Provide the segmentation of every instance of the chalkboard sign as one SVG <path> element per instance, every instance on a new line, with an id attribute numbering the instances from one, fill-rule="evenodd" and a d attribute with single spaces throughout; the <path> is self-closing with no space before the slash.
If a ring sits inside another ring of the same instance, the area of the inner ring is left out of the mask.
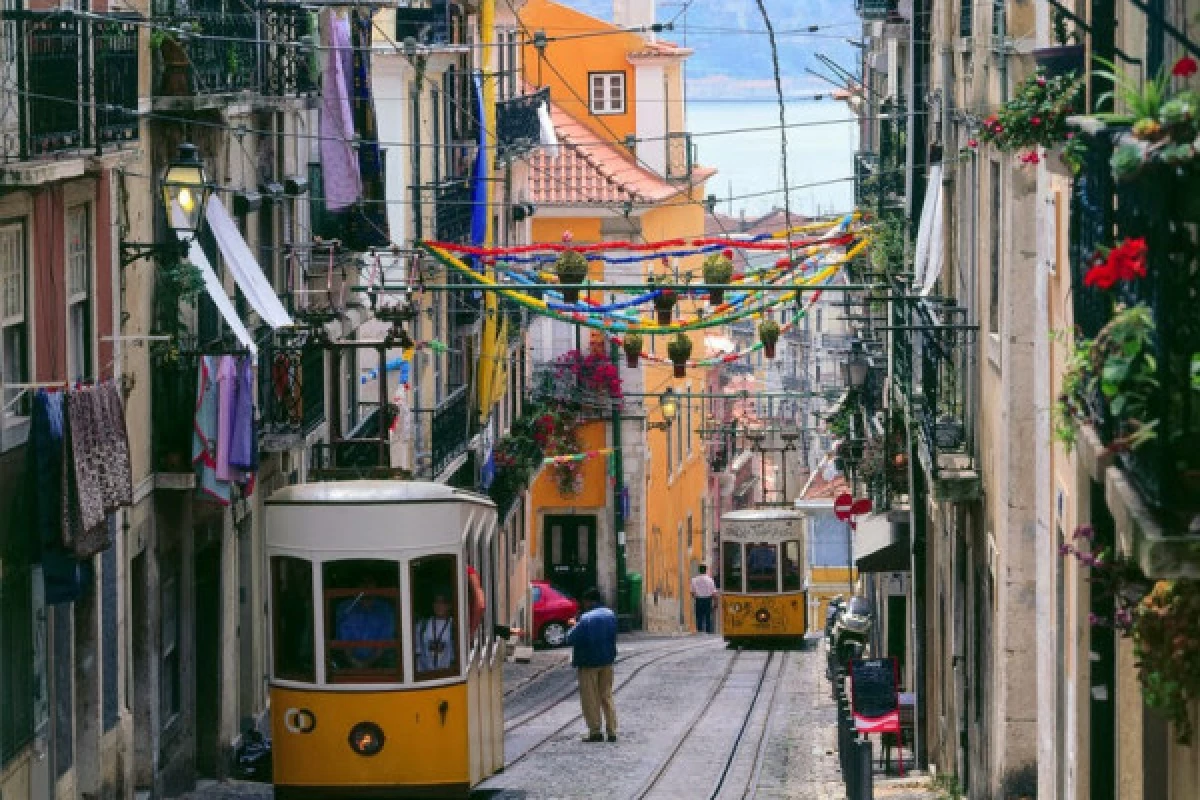
<path id="1" fill-rule="evenodd" d="M 897 688 L 897 665 L 895 657 L 878 659 L 857 659 L 851 661 L 850 670 L 852 685 L 852 711 L 857 730 L 868 732 L 899 732 L 899 712 Z"/>

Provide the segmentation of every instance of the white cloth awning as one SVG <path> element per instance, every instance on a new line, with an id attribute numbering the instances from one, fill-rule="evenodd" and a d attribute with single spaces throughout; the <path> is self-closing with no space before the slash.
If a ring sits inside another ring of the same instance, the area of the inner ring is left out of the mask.
<path id="1" fill-rule="evenodd" d="M 943 222 L 942 205 L 942 165 L 930 166 L 914 256 L 915 286 L 922 295 L 929 296 L 940 275 L 943 260 L 942 237 Z"/>
<path id="2" fill-rule="evenodd" d="M 265 323 L 274 329 L 293 326 L 293 322 L 240 233 L 234 221 L 220 201 L 214 196 L 210 196 L 206 209 L 206 218 L 227 266 L 246 299 Z"/>
<path id="3" fill-rule="evenodd" d="M 220 280 L 212 268 L 203 250 L 194 237 L 188 244 L 188 261 L 198 268 L 202 274 L 205 287 L 218 310 L 236 337 L 252 354 L 257 355 L 256 345 L 252 337 L 238 316 Z M 174 225 L 177 232 L 185 225 L 186 219 L 178 205 L 174 203 L 172 210 Z"/>

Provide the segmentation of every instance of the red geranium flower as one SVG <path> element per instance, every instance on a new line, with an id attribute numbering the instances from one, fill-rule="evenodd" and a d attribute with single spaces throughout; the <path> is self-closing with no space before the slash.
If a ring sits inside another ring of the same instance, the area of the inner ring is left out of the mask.
<path id="1" fill-rule="evenodd" d="M 1092 267 L 1086 275 L 1084 279 L 1085 286 L 1097 288 L 1104 290 L 1110 289 L 1118 281 L 1116 276 L 1107 263 L 1100 263 Z"/>
<path id="2" fill-rule="evenodd" d="M 732 260 L 734 255 L 732 249 L 726 248 L 721 252 L 724 258 Z"/>
<path id="3" fill-rule="evenodd" d="M 1144 238 L 1126 239 L 1109 253 L 1108 265 L 1119 280 L 1129 281 L 1146 276 L 1146 263 L 1147 247 Z"/>
<path id="4" fill-rule="evenodd" d="M 968 147 L 973 148 L 971 149 L 977 148 L 979 144 L 978 140 L 974 138 L 970 138 L 967 142 Z"/>
<path id="5" fill-rule="evenodd" d="M 1172 75 L 1185 78 L 1189 77 L 1197 72 L 1200 67 L 1195 59 L 1189 56 L 1182 56 L 1175 64 L 1172 69 Z"/>

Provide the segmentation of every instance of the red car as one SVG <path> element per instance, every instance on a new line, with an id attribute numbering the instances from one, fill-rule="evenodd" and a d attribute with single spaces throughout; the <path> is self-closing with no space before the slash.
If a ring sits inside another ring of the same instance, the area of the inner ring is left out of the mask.
<path id="1" fill-rule="evenodd" d="M 548 647 L 558 647 L 565 643 L 566 635 L 571 623 L 578 616 L 580 606 L 578 602 L 561 591 L 553 587 L 547 581 L 531 581 L 533 597 L 533 629 L 537 640 Z"/>

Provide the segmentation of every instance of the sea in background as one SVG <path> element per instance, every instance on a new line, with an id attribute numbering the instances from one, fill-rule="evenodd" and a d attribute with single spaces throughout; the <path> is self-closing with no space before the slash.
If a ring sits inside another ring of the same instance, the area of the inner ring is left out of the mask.
<path id="1" fill-rule="evenodd" d="M 694 135 L 745 128 L 771 128 L 751 132 L 695 137 L 698 163 L 719 170 L 707 183 L 708 193 L 718 195 L 718 212 L 753 217 L 783 206 L 778 107 L 774 101 L 717 102 L 696 99 L 688 102 L 688 128 Z M 786 108 L 787 127 L 789 185 L 795 187 L 790 196 L 793 211 L 807 215 L 851 210 L 853 206 L 853 154 L 859 145 L 857 121 L 844 103 L 826 100 L 817 102 L 790 102 Z"/>

